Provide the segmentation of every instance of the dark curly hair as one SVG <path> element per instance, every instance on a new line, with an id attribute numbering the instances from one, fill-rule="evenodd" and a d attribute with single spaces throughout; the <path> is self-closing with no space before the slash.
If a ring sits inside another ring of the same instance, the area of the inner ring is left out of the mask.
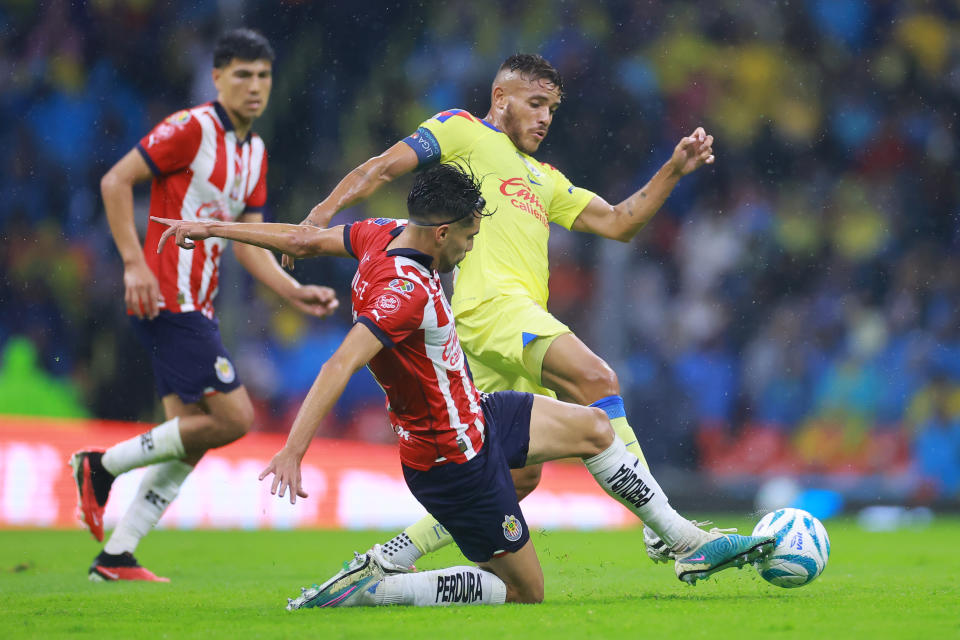
<path id="1" fill-rule="evenodd" d="M 452 163 L 439 163 L 416 174 L 415 179 L 407 199 L 407 209 L 410 222 L 422 226 L 438 226 L 468 219 L 471 214 L 485 215 L 484 210 L 486 203 L 481 193 L 481 184 L 468 164 Z"/>
<path id="2" fill-rule="evenodd" d="M 214 48 L 213 63 L 215 68 L 221 69 L 229 65 L 233 58 L 246 61 L 268 60 L 272 63 L 275 58 L 274 51 L 269 42 L 263 35 L 252 29 L 241 28 L 226 32 L 220 36 Z"/>
<path id="3" fill-rule="evenodd" d="M 518 53 L 507 58 L 499 68 L 498 73 L 508 70 L 520 73 L 521 77 L 528 80 L 544 79 L 554 84 L 559 94 L 563 97 L 563 81 L 558 71 L 544 58 L 538 54 Z"/>

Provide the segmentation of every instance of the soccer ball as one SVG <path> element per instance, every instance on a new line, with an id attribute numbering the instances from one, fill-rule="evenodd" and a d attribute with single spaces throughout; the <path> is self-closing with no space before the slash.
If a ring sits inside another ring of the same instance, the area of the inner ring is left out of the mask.
<path id="1" fill-rule="evenodd" d="M 753 536 L 775 536 L 776 546 L 773 552 L 765 558 L 753 564 L 763 579 L 779 587 L 788 588 L 800 587 L 810 583 L 820 575 L 825 567 L 830 553 L 830 542 L 826 531 L 821 522 L 806 511 L 792 508 L 785 508 L 768 513 L 757 524 L 752 532 Z"/>

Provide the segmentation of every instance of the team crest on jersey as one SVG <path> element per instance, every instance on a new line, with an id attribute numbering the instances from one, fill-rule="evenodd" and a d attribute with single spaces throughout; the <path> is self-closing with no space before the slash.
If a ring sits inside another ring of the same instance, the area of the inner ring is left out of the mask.
<path id="1" fill-rule="evenodd" d="M 218 356 L 214 366 L 217 377 L 223 383 L 228 384 L 234 381 L 236 377 L 235 369 L 230 361 L 226 358 L 222 356 Z"/>
<path id="2" fill-rule="evenodd" d="M 166 122 L 176 125 L 182 125 L 189 121 L 191 117 L 190 111 L 186 110 L 182 110 L 173 114 L 166 119 Z"/>
<path id="3" fill-rule="evenodd" d="M 377 309 L 385 314 L 391 314 L 397 311 L 400 307 L 401 302 L 399 298 L 393 294 L 387 293 L 388 294 L 383 294 L 377 298 L 374 304 Z"/>
<path id="4" fill-rule="evenodd" d="M 505 538 L 511 542 L 515 542 L 520 539 L 523 530 L 520 522 L 514 515 L 505 516 L 502 526 Z"/>
<path id="5" fill-rule="evenodd" d="M 383 226 L 389 224 L 395 220 L 388 218 L 377 218 L 372 220 L 372 223 L 379 226 Z"/>
<path id="6" fill-rule="evenodd" d="M 533 163 L 529 161 L 527 157 L 522 154 L 518 152 L 517 154 L 518 156 L 527 168 L 531 175 L 538 178 L 542 178 L 543 174 Z"/>
<path id="7" fill-rule="evenodd" d="M 409 299 L 409 294 L 414 290 L 415 286 L 413 283 L 407 280 L 399 278 L 396 278 L 390 281 L 387 288 L 400 294 Z"/>

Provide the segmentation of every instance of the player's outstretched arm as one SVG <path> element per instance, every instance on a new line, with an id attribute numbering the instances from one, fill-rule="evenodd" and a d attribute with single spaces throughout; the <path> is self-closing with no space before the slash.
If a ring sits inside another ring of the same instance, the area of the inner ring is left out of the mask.
<path id="1" fill-rule="evenodd" d="M 712 164 L 715 159 L 712 148 L 713 136 L 708 134 L 699 126 L 691 135 L 683 138 L 675 148 L 671 157 L 657 172 L 645 186 L 617 205 L 612 205 L 600 197 L 594 198 L 578 216 L 571 228 L 576 231 L 587 232 L 628 243 L 657 213 L 681 177 L 687 175 L 705 164 Z"/>
<path id="2" fill-rule="evenodd" d="M 227 222 L 214 220 L 188 221 L 151 217 L 151 219 L 169 227 L 162 235 L 158 244 L 158 252 L 162 250 L 166 242 L 172 237 L 179 246 L 188 249 L 194 248 L 193 240 L 202 240 L 212 237 L 220 237 L 280 252 L 302 258 L 321 256 L 351 257 L 345 247 L 343 239 L 343 225 L 328 229 L 281 223 L 267 223 Z"/>
<path id="3" fill-rule="evenodd" d="M 398 142 L 383 153 L 366 161 L 346 175 L 326 198 L 312 209 L 302 223 L 325 228 L 337 212 L 367 198 L 383 185 L 415 169 L 418 163 L 417 155 L 405 142 Z"/>
<path id="4" fill-rule="evenodd" d="M 417 154 L 404 142 L 398 142 L 383 153 L 368 160 L 354 169 L 341 180 L 327 197 L 313 208 L 300 224 L 305 225 L 326 227 L 337 212 L 367 198 L 383 185 L 414 170 L 418 164 Z M 284 267 L 293 269 L 295 255 L 284 253 L 281 259 Z"/>
<path id="5" fill-rule="evenodd" d="M 300 464 L 321 421 L 330 411 L 342 393 L 351 376 L 370 361 L 384 346 L 366 325 L 358 323 L 351 329 L 338 349 L 323 366 L 299 410 L 285 444 L 259 476 L 261 481 L 273 473 L 271 493 L 283 499 L 288 488 L 290 502 L 295 503 L 297 497 L 308 497 L 301 484 Z"/>
<path id="6" fill-rule="evenodd" d="M 101 180 L 101 193 L 110 230 L 124 265 L 125 304 L 137 317 L 154 319 L 158 314 L 160 293 L 158 281 L 146 263 L 134 222 L 133 185 L 151 178 L 152 174 L 149 167 L 139 152 L 135 149 L 129 152 L 108 171 Z"/>

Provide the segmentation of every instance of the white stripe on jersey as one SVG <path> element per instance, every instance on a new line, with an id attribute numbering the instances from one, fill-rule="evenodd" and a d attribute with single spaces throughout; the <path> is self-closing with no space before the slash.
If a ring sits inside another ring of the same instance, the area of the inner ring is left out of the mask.
<path id="1" fill-rule="evenodd" d="M 244 200 L 252 195 L 253 191 L 256 187 L 262 169 L 262 165 L 265 158 L 265 145 L 261 139 L 259 137 L 251 139 L 250 150 L 250 158 L 247 185 L 244 194 Z"/>
<path id="2" fill-rule="evenodd" d="M 432 284 L 432 274 L 419 263 L 399 255 L 396 260 L 396 269 L 398 276 L 411 280 L 425 289 L 428 295 L 421 324 L 419 328 L 424 331 L 424 346 L 426 354 L 433 366 L 439 389 L 446 405 L 449 424 L 457 433 L 457 442 L 464 447 L 463 454 L 468 460 L 477 456 L 469 436 L 465 434 L 471 425 L 462 423 L 450 385 L 448 374 L 450 370 L 462 372 L 464 381 L 468 378 L 465 371 L 465 356 L 461 351 L 458 369 L 452 369 L 443 361 L 443 353 L 448 340 L 455 339 L 454 317 L 443 295 L 442 289 L 429 287 L 419 278 L 412 278 L 403 267 L 412 267 L 425 276 Z M 440 327 L 435 306 L 435 300 L 439 296 L 449 322 Z M 470 403 L 470 410 L 474 416 L 481 411 L 475 394 L 468 390 L 465 395 Z M 482 424 L 478 418 L 473 425 L 477 427 L 482 437 L 484 432 Z"/>

